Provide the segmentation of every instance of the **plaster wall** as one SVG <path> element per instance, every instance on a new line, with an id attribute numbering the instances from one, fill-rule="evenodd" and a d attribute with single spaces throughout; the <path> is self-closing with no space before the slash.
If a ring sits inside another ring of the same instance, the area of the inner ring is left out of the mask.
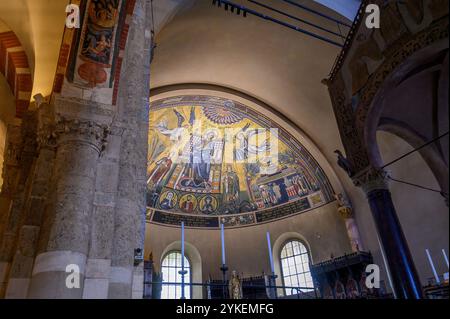
<path id="1" fill-rule="evenodd" d="M 272 248 L 278 239 L 287 233 L 296 233 L 301 235 L 310 248 L 313 264 L 329 259 L 331 255 L 338 256 L 351 252 L 350 244 L 346 233 L 345 226 L 337 212 L 336 202 L 332 203 L 298 215 L 266 224 L 241 228 L 225 229 L 226 261 L 230 271 L 236 270 L 245 277 L 260 276 L 263 272 L 267 274 L 271 272 L 266 236 L 266 232 L 270 232 Z M 221 262 L 221 247 L 220 230 L 192 229 L 186 229 L 185 239 L 188 243 L 196 248 L 201 256 L 202 282 L 206 281 L 210 276 L 214 279 L 223 278 L 220 270 Z M 146 257 L 152 252 L 156 271 L 160 270 L 160 263 L 169 246 L 175 241 L 180 240 L 181 236 L 181 228 L 163 226 L 147 223 L 146 227 L 145 252 Z M 277 274 L 281 275 L 277 266 Z M 294 235 L 292 239 L 298 238 Z"/>

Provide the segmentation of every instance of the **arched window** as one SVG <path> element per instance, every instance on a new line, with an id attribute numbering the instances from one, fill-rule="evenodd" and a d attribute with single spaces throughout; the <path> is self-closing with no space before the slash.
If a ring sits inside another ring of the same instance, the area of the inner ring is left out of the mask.
<path id="1" fill-rule="evenodd" d="M 163 284 L 162 286 L 161 299 L 180 299 L 182 290 L 181 284 L 182 280 L 182 276 L 179 272 L 182 268 L 182 254 L 178 251 L 174 251 L 167 254 L 162 261 L 162 265 L 161 269 L 163 282 L 169 283 L 171 284 Z M 187 272 L 185 276 L 185 284 L 191 283 L 191 271 L 189 259 L 184 256 L 184 267 Z M 191 296 L 191 287 L 187 285 L 185 287 L 185 298 L 190 300 Z"/>
<path id="2" fill-rule="evenodd" d="M 285 244 L 281 252 L 281 266 L 283 282 L 286 287 L 302 287 L 301 292 L 307 292 L 313 290 L 314 286 L 309 267 L 310 260 L 308 251 L 304 244 L 297 240 L 291 240 Z M 296 294 L 298 292 L 290 288 L 285 288 L 285 294 L 288 295 Z"/>

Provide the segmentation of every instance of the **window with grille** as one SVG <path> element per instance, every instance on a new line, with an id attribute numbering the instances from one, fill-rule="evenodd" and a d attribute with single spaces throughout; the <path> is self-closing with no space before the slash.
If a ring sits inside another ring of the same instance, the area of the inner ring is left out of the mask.
<path id="1" fill-rule="evenodd" d="M 182 254 L 177 251 L 167 254 L 163 260 L 161 269 L 163 282 L 161 296 L 162 299 L 180 299 L 182 295 L 182 285 L 181 287 L 182 279 L 182 275 L 179 273 L 182 269 Z M 189 259 L 185 256 L 184 261 L 184 268 L 187 272 L 185 276 L 185 298 L 190 300 L 191 296 L 191 287 L 187 284 L 190 284 L 191 280 L 191 271 Z"/>
<path id="2" fill-rule="evenodd" d="M 297 240 L 293 240 L 286 243 L 281 252 L 281 266 L 283 282 L 286 287 L 299 287 L 303 293 L 304 292 L 312 291 L 314 287 L 309 266 L 310 260 L 308 251 L 304 244 Z M 288 295 L 297 294 L 297 290 L 290 288 L 285 288 L 285 294 Z"/>

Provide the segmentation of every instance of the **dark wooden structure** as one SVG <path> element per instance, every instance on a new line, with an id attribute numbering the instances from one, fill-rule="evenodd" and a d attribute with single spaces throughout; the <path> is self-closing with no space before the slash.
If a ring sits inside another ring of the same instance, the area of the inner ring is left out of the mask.
<path id="1" fill-rule="evenodd" d="M 390 297 L 384 293 L 383 285 L 378 289 L 368 289 L 365 283 L 366 277 L 366 266 L 373 263 L 373 259 L 371 254 L 367 252 L 356 252 L 351 254 L 331 259 L 311 266 L 311 273 L 316 287 L 320 293 L 320 297 L 324 299 L 376 299 Z"/>
<path id="2" fill-rule="evenodd" d="M 432 284 L 424 287 L 423 290 L 424 292 L 424 296 L 428 299 L 449 299 L 449 283 L 447 280 L 446 282 L 439 284 Z"/>
<path id="3" fill-rule="evenodd" d="M 149 261 L 145 260 L 144 263 L 144 288 L 143 299 L 152 299 L 153 297 L 152 291 L 153 289 L 153 283 L 152 285 L 153 279 L 153 261 Z"/>

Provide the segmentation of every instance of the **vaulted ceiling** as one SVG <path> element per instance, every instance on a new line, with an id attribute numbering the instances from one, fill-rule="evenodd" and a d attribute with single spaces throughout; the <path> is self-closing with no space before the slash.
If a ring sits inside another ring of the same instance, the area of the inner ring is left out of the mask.
<path id="1" fill-rule="evenodd" d="M 341 145 L 327 90 L 321 82 L 328 74 L 340 49 L 334 46 L 290 29 L 250 16 L 244 18 L 213 6 L 209 0 L 154 0 L 155 22 L 158 46 L 152 66 L 151 88 L 158 88 L 185 83 L 207 84 L 236 90 L 265 103 L 293 124 L 320 149 L 329 162 L 334 162 L 333 151 Z M 15 32 L 27 53 L 34 82 L 32 94 L 41 93 L 46 96 L 51 92 L 60 44 L 64 28 L 65 10 L 68 0 L 17 0 L 0 2 L 0 19 Z M 277 8 L 339 32 L 336 25 L 279 0 Z M 311 0 L 296 0 L 316 10 L 339 19 L 346 20 L 334 11 Z M 348 16 L 352 6 L 342 6 L 335 2 L 319 0 Z M 237 0 L 234 2 L 250 6 L 249 1 Z M 258 8 L 263 13 L 269 13 L 262 8 Z M 272 12 L 276 18 L 284 18 Z"/>
<path id="2" fill-rule="evenodd" d="M 325 155 L 329 162 L 334 162 L 333 152 L 341 144 L 327 89 L 320 81 L 328 75 L 339 52 L 339 48 L 314 38 L 252 16 L 245 18 L 212 6 L 210 1 L 197 1 L 193 4 L 182 8 L 157 35 L 157 47 L 152 67 L 151 85 L 153 93 L 157 93 L 159 88 L 190 84 L 206 84 L 242 92 L 265 103 L 294 123 Z M 277 7 L 320 25 L 332 28 L 336 25 L 280 1 Z M 344 19 L 332 11 L 311 1 L 302 1 L 310 7 L 337 18 Z M 260 8 L 259 11 L 272 15 L 273 13 Z M 235 1 L 246 5 L 247 1 Z"/>

